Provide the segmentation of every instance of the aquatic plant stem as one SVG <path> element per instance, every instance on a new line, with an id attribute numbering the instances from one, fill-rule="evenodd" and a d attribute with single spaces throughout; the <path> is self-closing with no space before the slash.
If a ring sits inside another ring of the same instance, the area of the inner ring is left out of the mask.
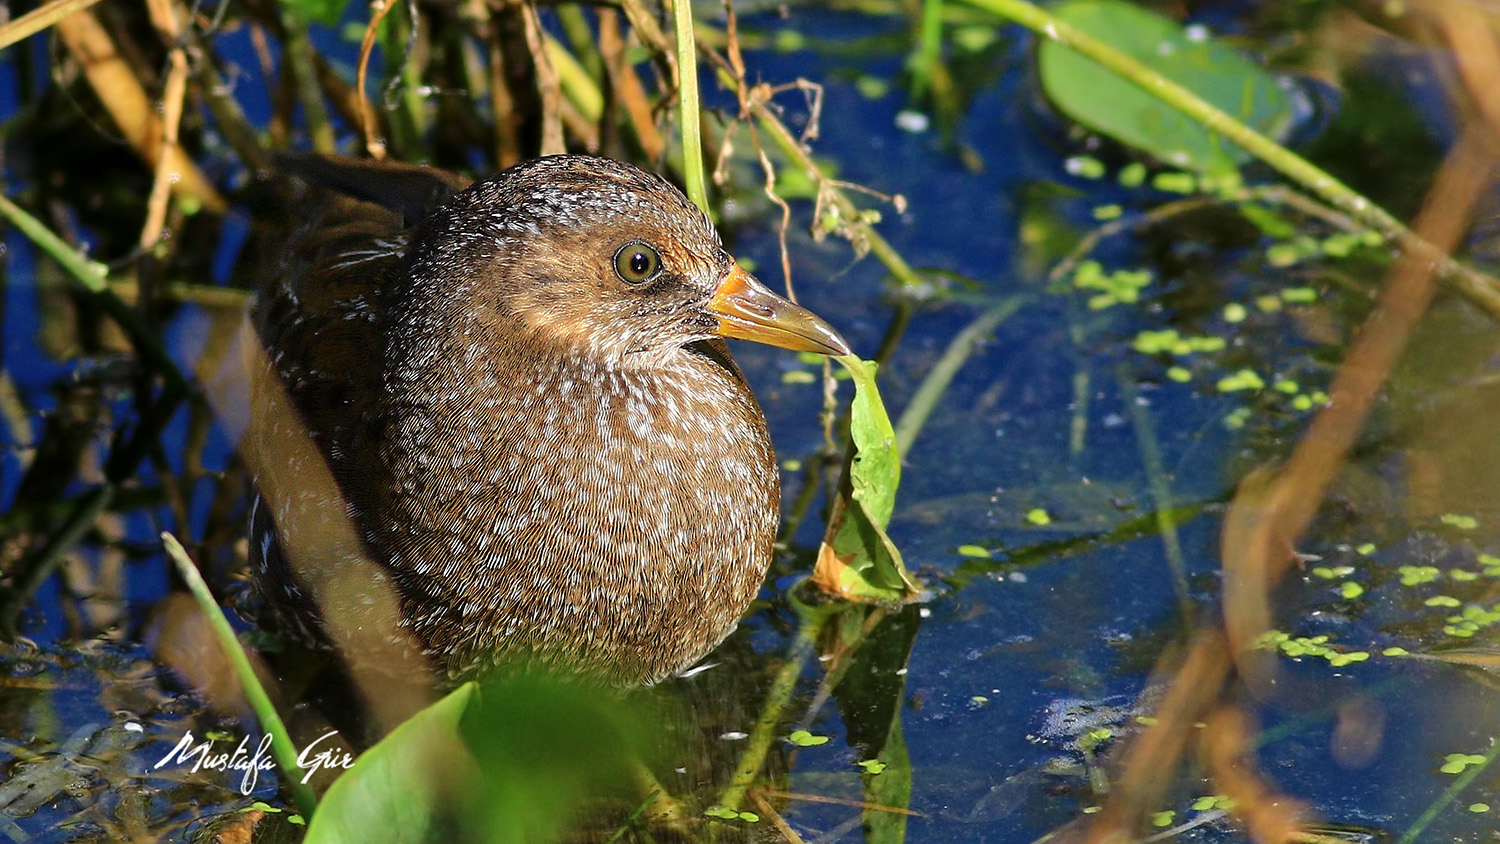
<path id="1" fill-rule="evenodd" d="M 298 755 L 288 733 L 242 648 L 237 637 L 195 565 L 181 545 L 171 533 L 163 532 L 161 536 L 166 552 L 174 563 L 215 634 L 240 682 L 245 698 L 265 731 L 271 738 L 271 750 L 282 776 L 302 814 L 310 820 L 318 806 L 311 787 L 292 774 L 303 769 L 297 763 Z"/>
<path id="2" fill-rule="evenodd" d="M 830 200 L 843 218 L 858 230 L 870 253 L 883 264 L 901 286 L 911 288 L 922 287 L 923 281 L 899 253 L 869 224 L 862 220 L 859 211 L 841 190 L 829 185 L 829 180 L 821 171 L 808 152 L 791 132 L 761 103 L 756 102 L 752 104 L 760 128 L 767 132 L 791 161 L 803 168 L 807 175 L 820 185 L 828 187 Z M 732 78 L 727 78 L 727 84 L 734 84 Z"/>
<path id="3" fill-rule="evenodd" d="M 704 158 L 701 139 L 700 104 L 696 47 L 690 0 L 673 0 L 672 6 L 675 31 L 679 104 L 685 192 L 690 200 L 707 214 L 709 210 L 706 190 Z"/>
<path id="4" fill-rule="evenodd" d="M 1318 167 L 1198 97 L 1194 93 L 1154 71 L 1129 56 L 1058 19 L 1025 0 L 961 0 L 970 5 L 1014 21 L 1097 62 L 1135 85 L 1259 158 L 1291 180 L 1395 242 L 1403 250 L 1435 264 L 1442 279 L 1496 319 L 1500 319 L 1500 280 L 1465 266 L 1402 224 L 1393 215 Z"/>
<path id="5" fill-rule="evenodd" d="M 158 336 L 144 325 L 138 313 L 115 295 L 107 280 L 108 270 L 104 264 L 89 259 L 65 242 L 38 220 L 4 196 L 0 194 L 0 215 L 51 257 L 92 295 L 95 301 L 125 332 L 142 355 L 165 380 L 167 386 L 174 394 L 187 392 L 187 382 Z"/>
<path id="6" fill-rule="evenodd" d="M 1117 364 L 1115 373 L 1122 400 L 1130 416 L 1143 468 L 1147 477 L 1158 527 L 1184 623 L 1191 625 L 1195 609 L 1186 572 L 1186 563 L 1176 522 L 1173 516 L 1174 505 L 1167 473 L 1162 459 L 1160 446 L 1150 412 L 1141 402 L 1134 378 L 1123 364 Z"/>
<path id="7" fill-rule="evenodd" d="M 0 27 L 0 49 L 3 49 L 51 26 L 59 20 L 72 14 L 96 4 L 101 0 L 54 0 Z"/>
<path id="8" fill-rule="evenodd" d="M 1016 312 L 1030 298 L 1024 294 L 1007 298 L 984 312 L 956 335 L 937 362 L 923 379 L 894 426 L 899 456 L 904 460 L 925 423 L 958 372 L 982 339 Z"/>
<path id="9" fill-rule="evenodd" d="M 784 714 L 804 665 L 814 649 L 814 642 L 827 616 L 819 615 L 816 620 L 804 623 L 781 668 L 767 692 L 763 710 L 747 741 L 746 745 L 729 783 L 719 794 L 716 805 L 736 809 L 742 805 L 748 790 L 759 775 L 771 747 L 778 738 Z"/>
<path id="10" fill-rule="evenodd" d="M 112 501 L 117 488 L 113 483 L 104 483 L 79 496 L 72 504 L 69 514 L 62 525 L 36 554 L 22 559 L 11 575 L 15 581 L 4 601 L 0 603 L 0 630 L 13 637 L 18 630 L 21 614 L 43 582 L 55 572 L 65 556 L 97 522 L 99 517 Z"/>

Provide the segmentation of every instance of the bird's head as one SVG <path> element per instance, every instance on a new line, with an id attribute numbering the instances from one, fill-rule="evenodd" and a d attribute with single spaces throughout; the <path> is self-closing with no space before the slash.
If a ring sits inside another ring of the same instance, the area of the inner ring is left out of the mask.
<path id="1" fill-rule="evenodd" d="M 521 164 L 468 188 L 425 224 L 418 237 L 412 278 L 466 308 L 480 321 L 513 335 L 518 326 L 538 341 L 620 366 L 651 365 L 689 344 L 717 337 L 749 339 L 793 350 L 843 356 L 851 352 L 843 339 L 821 318 L 769 290 L 730 258 L 706 216 L 664 179 L 624 163 L 584 156 L 552 156 Z"/>

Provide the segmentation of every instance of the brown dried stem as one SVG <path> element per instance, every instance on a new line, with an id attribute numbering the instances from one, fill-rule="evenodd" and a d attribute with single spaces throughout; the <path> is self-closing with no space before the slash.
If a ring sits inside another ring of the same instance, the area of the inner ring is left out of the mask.
<path id="1" fill-rule="evenodd" d="M 56 29 L 61 39 L 81 65 L 91 86 L 116 123 L 125 139 L 141 158 L 155 169 L 163 156 L 167 172 L 177 175 L 170 188 L 180 199 L 187 199 L 214 213 L 225 213 L 228 204 L 178 145 L 163 146 L 164 127 L 144 90 L 116 48 L 113 41 L 92 12 L 80 11 L 57 22 Z"/>
<path id="2" fill-rule="evenodd" d="M 540 154 L 544 156 L 566 152 L 562 118 L 562 93 L 560 80 L 556 70 L 547 54 L 544 35 L 534 4 L 528 1 L 523 4 L 522 13 L 524 22 L 526 42 L 536 69 L 538 89 L 542 105 L 542 132 Z"/>
<path id="3" fill-rule="evenodd" d="M 171 189 L 176 176 L 170 162 L 186 158 L 179 145 L 179 130 L 186 91 L 189 68 L 185 52 L 181 46 L 181 30 L 172 0 L 148 0 L 148 9 L 153 24 L 168 47 L 169 70 L 161 102 L 161 133 L 152 190 L 147 203 L 147 215 L 139 240 L 142 250 L 151 250 L 162 237 Z"/>
<path id="4" fill-rule="evenodd" d="M 372 14 L 362 40 L 356 76 L 356 84 L 361 128 L 367 150 L 373 159 L 380 160 L 385 159 L 386 147 L 383 139 L 378 137 L 373 110 L 370 105 L 367 90 L 367 75 L 369 62 L 382 20 L 390 10 L 393 3 L 389 0 L 372 0 L 371 5 Z"/>

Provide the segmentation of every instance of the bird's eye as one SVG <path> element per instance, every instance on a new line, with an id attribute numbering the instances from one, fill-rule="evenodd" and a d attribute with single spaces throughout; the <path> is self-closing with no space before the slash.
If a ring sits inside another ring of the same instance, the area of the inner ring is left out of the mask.
<path id="1" fill-rule="evenodd" d="M 660 273 L 662 265 L 659 253 L 652 247 L 640 241 L 627 244 L 617 251 L 614 262 L 616 271 L 620 278 L 630 284 L 641 284 L 652 280 Z"/>

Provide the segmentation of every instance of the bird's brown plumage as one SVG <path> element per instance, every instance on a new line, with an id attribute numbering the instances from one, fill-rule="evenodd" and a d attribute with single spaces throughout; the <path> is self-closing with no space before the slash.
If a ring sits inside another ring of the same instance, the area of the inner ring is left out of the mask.
<path id="1" fill-rule="evenodd" d="M 256 326 L 272 366 L 337 482 L 368 556 L 390 574 L 400 596 L 403 623 L 441 672 L 459 677 L 498 663 L 575 670 L 619 683 L 653 682 L 693 664 L 727 634 L 758 590 L 771 556 L 779 509 L 779 480 L 764 418 L 717 336 L 746 336 L 796 348 L 848 352 L 826 324 L 766 292 L 734 265 L 706 218 L 666 181 L 622 163 L 576 155 L 530 161 L 457 192 L 410 228 L 422 202 L 384 199 L 358 176 L 340 175 L 343 191 L 304 186 L 301 205 L 309 220 L 291 237 L 279 270 L 261 284 Z M 327 503 L 294 497 L 257 506 L 251 547 L 273 592 L 302 591 L 290 563 L 298 538 L 276 534 L 277 512 Z M 442 200 L 452 180 L 435 174 L 415 192 Z M 650 252 L 660 256 L 654 275 L 638 281 L 632 270 L 652 268 Z M 259 420 L 255 442 L 277 424 Z"/>

